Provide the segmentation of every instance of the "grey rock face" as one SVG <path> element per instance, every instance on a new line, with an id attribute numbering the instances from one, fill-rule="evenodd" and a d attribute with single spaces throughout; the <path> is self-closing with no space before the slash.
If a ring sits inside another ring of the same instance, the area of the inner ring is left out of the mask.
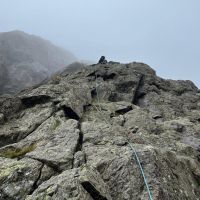
<path id="1" fill-rule="evenodd" d="M 27 136 L 33 132 L 46 120 L 50 117 L 53 112 L 53 108 L 51 108 L 50 104 L 46 105 L 46 104 L 43 105 L 38 105 L 32 108 L 28 108 L 27 107 L 26 112 L 21 112 L 16 114 L 16 116 L 13 120 L 9 120 L 4 123 L 0 128 L 0 146 L 3 146 L 7 144 L 12 143 L 19 141 Z"/>
<path id="2" fill-rule="evenodd" d="M 154 200 L 178 200 L 199 199 L 200 193 L 200 103 L 200 95 L 195 85 L 189 81 L 181 81 L 165 80 L 156 76 L 155 71 L 145 64 L 139 63 L 122 64 L 114 62 L 105 64 L 88 66 L 74 71 L 61 73 L 59 79 L 50 81 L 43 85 L 30 89 L 26 89 L 15 96 L 5 96 L 0 98 L 0 199 L 67 199 L 80 200 L 84 199 L 111 200 L 148 200 L 148 194 L 134 153 L 130 146 L 132 144 L 139 158 Z"/>
<path id="3" fill-rule="evenodd" d="M 109 189 L 107 185 L 105 184 L 100 176 L 100 175 L 96 170 L 92 168 L 87 166 L 83 166 L 82 168 L 77 168 L 69 170 L 66 171 L 57 176 L 53 177 L 41 185 L 32 195 L 27 197 L 26 200 L 33 199 L 61 199 L 59 200 L 66 199 L 84 199 L 88 200 L 97 199 L 105 199 L 110 200 L 112 199 L 109 193 Z"/>
<path id="4" fill-rule="evenodd" d="M 4 94 L 15 93 L 27 87 L 29 87 L 39 83 L 58 70 L 75 61 L 76 61 L 75 56 L 71 53 L 63 49 L 52 44 L 48 41 L 36 36 L 27 34 L 21 31 L 13 31 L 11 32 L 0 33 L 0 94 Z"/>
<path id="5" fill-rule="evenodd" d="M 24 197 L 30 193 L 35 186 L 35 184 L 37 180 L 40 175 L 40 169 L 42 165 L 42 164 L 34 160 L 24 158 L 19 161 L 3 158 L 0 159 L 1 164 L 0 169 L 0 199 L 24 199 Z"/>
<path id="6" fill-rule="evenodd" d="M 19 111 L 21 106 L 21 100 L 19 98 L 11 96 L 12 95 L 7 95 L 3 96 L 0 96 L 0 108 L 1 112 L 4 116 L 5 117 L 11 116 L 13 114 Z"/>

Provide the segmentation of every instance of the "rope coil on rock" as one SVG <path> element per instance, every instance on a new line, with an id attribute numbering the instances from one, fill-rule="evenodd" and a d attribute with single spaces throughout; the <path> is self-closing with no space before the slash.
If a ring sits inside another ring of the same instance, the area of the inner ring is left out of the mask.
<path id="1" fill-rule="evenodd" d="M 138 155 L 133 145 L 134 144 L 131 144 L 127 139 L 127 142 L 129 145 L 132 151 L 133 151 L 137 162 L 142 176 L 146 187 L 147 189 L 148 194 L 149 198 L 149 200 L 153 200 L 152 194 L 148 184 L 147 178 L 146 177 L 142 166 Z M 100 107 L 100 102 L 98 88 L 97 76 L 96 71 L 98 70 L 95 70 L 95 80 L 96 86 L 97 102 L 99 106 L 99 109 L 95 108 L 97 109 L 97 112 L 99 112 L 103 118 L 106 123 L 109 123 L 104 117 Z"/>

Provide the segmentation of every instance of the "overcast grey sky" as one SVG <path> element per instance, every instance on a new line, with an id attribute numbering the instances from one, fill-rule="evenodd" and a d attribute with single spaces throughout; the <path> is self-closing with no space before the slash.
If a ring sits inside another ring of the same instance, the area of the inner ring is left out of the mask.
<path id="1" fill-rule="evenodd" d="M 0 32 L 10 31 L 16 29 L 41 36 L 73 52 L 78 58 L 97 61 L 101 55 L 105 55 L 108 60 L 112 60 L 124 62 L 137 61 L 145 62 L 155 69 L 158 75 L 165 78 L 180 79 L 189 79 L 193 81 L 200 87 L 200 80 L 199 76 L 200 72 L 200 0 L 0 0 Z"/>

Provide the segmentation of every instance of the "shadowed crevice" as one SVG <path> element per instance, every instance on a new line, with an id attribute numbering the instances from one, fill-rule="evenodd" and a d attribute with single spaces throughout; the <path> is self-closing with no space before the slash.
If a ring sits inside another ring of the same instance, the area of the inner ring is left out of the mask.
<path id="1" fill-rule="evenodd" d="M 97 95 L 97 93 L 96 88 L 91 91 L 91 95 L 92 99 L 96 97 Z"/>
<path id="2" fill-rule="evenodd" d="M 142 74 L 140 77 L 140 78 L 136 87 L 135 93 L 133 97 L 132 103 L 136 105 L 140 104 L 139 103 L 139 99 L 143 97 L 145 94 L 142 89 L 144 84 L 144 80 L 145 76 Z"/>
<path id="3" fill-rule="evenodd" d="M 96 190 L 96 189 L 90 182 L 86 181 L 84 182 L 81 183 L 81 184 L 85 190 L 89 193 L 94 200 L 108 200 L 107 198 L 101 195 L 99 191 Z"/>
<path id="4" fill-rule="evenodd" d="M 119 115 L 123 115 L 128 112 L 132 110 L 133 110 L 132 106 L 127 106 L 126 108 L 120 109 L 115 111 L 115 113 Z"/>
<path id="5" fill-rule="evenodd" d="M 112 74 L 106 74 L 102 75 L 103 80 L 105 81 L 110 79 L 114 79 L 116 76 L 116 74 L 114 73 L 110 73 Z"/>
<path id="6" fill-rule="evenodd" d="M 62 108 L 64 112 L 66 118 L 75 119 L 75 120 L 79 120 L 81 118 L 76 114 L 77 113 L 73 111 L 70 107 L 64 106 Z"/>
<path id="7" fill-rule="evenodd" d="M 88 75 L 86 76 L 88 77 L 92 77 L 97 78 L 101 77 L 104 81 L 109 80 L 111 80 L 115 78 L 116 76 L 116 74 L 114 73 L 109 73 L 111 74 L 107 73 L 99 74 L 97 72 L 93 72 Z"/>
<path id="8" fill-rule="evenodd" d="M 21 99 L 23 105 L 28 108 L 33 107 L 38 104 L 42 104 L 46 103 L 50 101 L 51 97 L 46 95 L 41 95 L 37 96 L 27 97 Z"/>

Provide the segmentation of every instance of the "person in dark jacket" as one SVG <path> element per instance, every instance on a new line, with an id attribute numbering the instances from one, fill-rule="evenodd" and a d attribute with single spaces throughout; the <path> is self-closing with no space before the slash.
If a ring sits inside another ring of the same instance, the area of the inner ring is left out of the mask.
<path id="1" fill-rule="evenodd" d="M 100 60 L 99 60 L 98 64 L 106 64 L 107 63 L 107 59 L 106 61 L 105 56 L 101 56 Z"/>

